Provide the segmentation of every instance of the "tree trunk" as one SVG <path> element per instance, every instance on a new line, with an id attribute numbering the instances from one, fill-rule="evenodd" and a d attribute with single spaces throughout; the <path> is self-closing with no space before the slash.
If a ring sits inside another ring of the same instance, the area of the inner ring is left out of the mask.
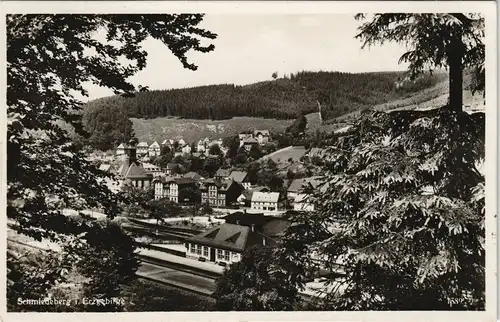
<path id="1" fill-rule="evenodd" d="M 448 54 L 449 76 L 449 108 L 456 111 L 462 111 L 463 101 L 463 67 L 462 63 L 463 53 L 463 44 L 458 40 L 456 40 L 451 42 L 448 48 Z"/>

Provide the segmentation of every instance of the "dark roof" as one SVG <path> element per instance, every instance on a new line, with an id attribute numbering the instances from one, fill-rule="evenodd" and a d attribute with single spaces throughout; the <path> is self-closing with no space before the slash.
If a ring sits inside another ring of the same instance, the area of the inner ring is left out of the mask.
<path id="1" fill-rule="evenodd" d="M 129 167 L 126 173 L 125 178 L 128 179 L 134 179 L 151 178 L 154 176 L 146 171 L 143 167 L 134 162 Z"/>
<path id="2" fill-rule="evenodd" d="M 153 179 L 153 182 L 160 182 L 165 183 L 170 181 L 175 178 L 174 177 L 170 177 L 163 176 L 159 177 L 155 177 L 157 178 Z"/>
<path id="3" fill-rule="evenodd" d="M 221 191 L 227 191 L 231 186 L 234 182 L 232 179 L 219 180 L 217 179 L 207 179 L 202 182 L 202 186 L 201 189 L 204 190 L 208 189 L 208 186 L 212 185 L 216 185 L 220 192 Z"/>
<path id="4" fill-rule="evenodd" d="M 190 178 L 177 177 L 175 178 L 170 178 L 170 179 L 165 181 L 166 183 L 170 182 L 174 182 L 179 185 L 188 184 L 192 184 L 196 182 L 194 180 Z"/>
<path id="5" fill-rule="evenodd" d="M 120 166 L 118 169 L 117 174 L 122 177 L 124 177 L 125 176 L 127 172 L 129 167 L 130 167 L 130 164 L 128 159 L 126 159 Z"/>
<path id="6" fill-rule="evenodd" d="M 189 172 L 183 175 L 184 178 L 189 178 L 195 180 L 201 180 L 202 178 L 198 173 L 194 172 Z"/>
<path id="7" fill-rule="evenodd" d="M 268 222 L 276 219 L 276 217 L 271 216 L 267 216 L 262 213 L 255 214 L 255 213 L 250 214 L 241 212 L 235 212 L 220 218 L 225 220 L 226 223 L 237 224 L 244 226 L 249 226 L 253 225 L 257 226 L 261 226 Z"/>
<path id="8" fill-rule="evenodd" d="M 244 182 L 247 177 L 247 172 L 243 171 L 232 171 L 229 176 L 229 178 L 230 178 L 239 183 L 240 183 Z"/>
<path id="9" fill-rule="evenodd" d="M 126 179 L 143 179 L 152 178 L 152 174 L 148 173 L 140 164 L 135 162 L 132 163 L 131 164 L 127 158 L 121 165 L 118 169 L 117 174 L 122 177 Z"/>
<path id="10" fill-rule="evenodd" d="M 173 169 L 177 168 L 181 166 L 179 163 L 168 163 L 167 165 L 167 169 Z"/>
<path id="11" fill-rule="evenodd" d="M 231 173 L 231 170 L 229 169 L 218 169 L 215 175 L 217 177 L 229 177 Z"/>
<path id="12" fill-rule="evenodd" d="M 300 192 L 304 190 L 310 183 L 314 188 L 321 184 L 321 176 L 316 176 L 314 177 L 313 177 L 298 179 L 293 180 L 287 190 L 289 192 Z"/>
<path id="13" fill-rule="evenodd" d="M 188 242 L 215 247 L 215 248 L 224 249 L 237 252 L 242 252 L 254 245 L 263 244 L 263 240 L 266 239 L 266 243 L 268 242 L 268 238 L 260 233 L 252 231 L 251 227 L 239 225 L 226 223 L 194 236 L 186 239 L 185 241 Z"/>

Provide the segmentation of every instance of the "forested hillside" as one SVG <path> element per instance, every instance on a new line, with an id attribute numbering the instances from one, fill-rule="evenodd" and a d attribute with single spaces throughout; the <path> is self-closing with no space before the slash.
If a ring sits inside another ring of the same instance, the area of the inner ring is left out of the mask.
<path id="1" fill-rule="evenodd" d="M 414 83 L 402 82 L 405 76 L 405 72 L 362 73 L 357 74 L 334 72 L 299 72 L 273 81 L 266 81 L 244 86 L 238 86 L 230 84 L 204 86 L 184 89 L 158 90 L 137 93 L 135 97 L 127 98 L 116 96 L 98 99 L 87 103 L 92 107 L 102 107 L 117 106 L 127 111 L 129 117 L 140 118 L 152 118 L 168 116 L 196 119 L 227 119 L 237 116 L 244 116 L 283 119 L 293 119 L 299 115 L 319 110 L 317 102 L 321 103 L 323 119 L 330 119 L 354 111 L 399 99 L 403 99 L 423 89 L 431 87 L 447 78 L 445 73 L 428 74 Z"/>

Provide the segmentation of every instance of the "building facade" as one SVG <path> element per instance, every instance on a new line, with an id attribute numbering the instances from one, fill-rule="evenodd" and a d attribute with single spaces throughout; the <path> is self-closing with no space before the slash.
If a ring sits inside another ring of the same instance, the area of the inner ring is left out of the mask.
<path id="1" fill-rule="evenodd" d="M 266 245 L 273 246 L 280 237 L 276 237 L 289 226 L 289 222 L 279 218 L 257 214 L 245 214 L 241 212 L 237 212 L 224 217 L 225 223 L 210 229 L 197 235 L 187 238 L 185 242 L 186 250 L 186 257 L 211 262 L 225 266 L 240 261 L 244 252 L 251 248 L 259 245 L 266 246 Z"/>
<path id="2" fill-rule="evenodd" d="M 260 145 L 264 145 L 270 142 L 270 132 L 267 130 L 256 130 L 253 132 L 253 136 L 257 141 Z"/>
<path id="3" fill-rule="evenodd" d="M 155 179 L 154 184 L 154 196 L 155 200 L 162 199 L 164 198 L 170 201 L 178 203 L 194 202 L 196 197 L 196 193 L 192 193 L 197 189 L 196 183 L 194 180 L 187 178 L 183 178 L 163 177 Z"/>
<path id="4" fill-rule="evenodd" d="M 280 193 L 276 192 L 261 192 L 257 191 L 252 193 L 251 200 L 251 209 L 254 210 L 262 211 L 266 213 L 274 213 L 279 211 L 283 209 L 283 205 L 280 198 Z"/>
<path id="5" fill-rule="evenodd" d="M 209 179 L 204 181 L 203 181 L 200 189 L 201 191 L 201 203 L 215 207 L 223 207 L 228 206 L 236 202 L 238 197 L 241 193 L 243 191 L 243 187 L 234 181 L 229 179 Z"/>
<path id="6" fill-rule="evenodd" d="M 155 140 L 148 148 L 148 152 L 150 157 L 152 157 L 159 156 L 161 151 L 160 144 L 156 141 Z"/>
<path id="7" fill-rule="evenodd" d="M 149 146 L 147 142 L 141 142 L 137 145 L 136 152 L 138 156 L 143 156 L 148 155 L 149 151 Z"/>

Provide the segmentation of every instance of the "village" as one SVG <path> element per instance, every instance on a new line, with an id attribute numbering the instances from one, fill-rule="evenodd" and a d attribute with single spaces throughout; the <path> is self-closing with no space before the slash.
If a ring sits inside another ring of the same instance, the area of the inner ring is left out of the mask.
<path id="1" fill-rule="evenodd" d="M 163 200 L 176 204 L 182 209 L 191 209 L 195 207 L 212 215 L 211 223 L 218 223 L 186 239 L 182 246 L 169 244 L 164 247 L 177 251 L 185 247 L 183 256 L 224 266 L 240 260 L 244 252 L 257 244 L 266 245 L 274 244 L 278 235 L 289 226 L 286 219 L 281 218 L 289 211 L 313 211 L 314 206 L 306 192 L 320 184 L 320 177 L 316 176 L 285 180 L 283 189 L 274 190 L 270 187 L 253 183 L 248 173 L 238 168 L 222 167 L 216 170 L 213 176 L 205 177 L 194 171 L 185 172 L 181 164 L 170 162 L 163 168 L 150 162 L 160 156 L 162 149 L 167 148 L 175 151 L 174 157 L 190 155 L 201 159 L 220 157 L 210 154 L 214 146 L 219 146 L 216 150 L 223 154 L 227 153 L 228 147 L 224 146 L 222 139 L 211 140 L 207 138 L 201 139 L 195 144 L 188 144 L 181 138 L 177 140 L 167 138 L 160 143 L 139 142 L 135 139 L 119 144 L 114 154 L 97 158 L 100 163 L 99 169 L 114 176 L 115 180 L 108 180 L 108 185 L 117 193 L 126 189 L 147 190 L 154 190 L 154 200 Z M 242 133 L 238 135 L 240 150 L 247 152 L 269 144 L 272 140 L 269 130 L 256 130 L 251 133 Z M 145 219 L 151 218 L 150 214 L 144 214 Z M 198 213 L 198 209 L 194 209 L 193 217 Z M 302 153 L 310 152 L 319 149 L 311 149 Z M 149 226 L 155 220 L 148 220 Z M 155 221 L 161 224 L 163 219 Z"/>
<path id="2" fill-rule="evenodd" d="M 489 94 L 491 45 L 492 7 L 473 4 L 480 13 L 448 13 L 442 8 L 404 13 L 329 12 L 318 3 L 310 14 L 270 13 L 262 4 L 262 13 L 228 14 L 201 13 L 181 14 L 133 12 L 69 14 L 22 14 L 20 9 L 6 15 L 7 88 L 6 184 L 6 307 L 8 312 L 40 312 L 305 311 L 321 313 L 329 311 L 434 311 L 493 311 L 489 301 L 493 294 L 494 260 L 488 249 L 497 242 L 491 193 L 495 187 L 487 177 L 495 176 L 489 131 L 494 127 L 495 110 Z"/>

